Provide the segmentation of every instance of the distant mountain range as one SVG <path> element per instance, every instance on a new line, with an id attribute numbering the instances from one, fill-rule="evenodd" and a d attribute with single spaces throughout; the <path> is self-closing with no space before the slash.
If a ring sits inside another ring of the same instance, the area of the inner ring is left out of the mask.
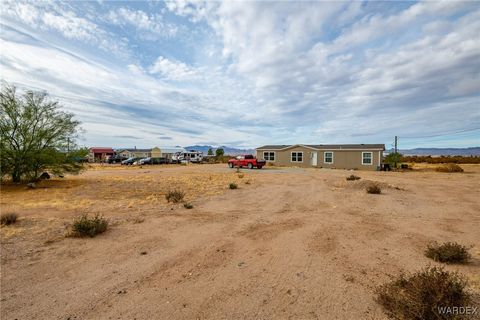
<path id="1" fill-rule="evenodd" d="M 189 146 L 183 147 L 187 150 L 191 150 L 200 151 L 204 153 L 205 156 L 210 148 L 211 148 L 214 154 L 215 154 L 216 149 L 221 148 L 224 150 L 225 155 L 231 155 L 250 154 L 254 154 L 256 150 L 252 149 L 242 149 L 224 146 L 216 147 L 205 145 L 192 145 L 194 146 Z"/>
<path id="2" fill-rule="evenodd" d="M 426 148 L 404 149 L 400 149 L 399 152 L 404 155 L 433 156 L 474 156 L 480 156 L 480 147 L 472 147 L 468 148 Z M 393 149 L 387 151 L 389 152 L 393 152 Z"/>
<path id="3" fill-rule="evenodd" d="M 457 155 L 462 156 L 480 156 L 480 147 L 472 147 L 468 148 L 423 148 L 405 149 L 401 149 L 398 151 L 404 155 L 441 156 L 453 156 Z M 256 153 L 254 149 L 243 149 L 224 146 L 219 147 L 220 148 L 224 149 L 226 155 L 252 154 Z M 195 145 L 183 147 L 187 150 L 191 150 L 200 151 L 206 154 L 210 148 L 213 150 L 214 154 L 217 147 L 206 145 Z M 388 152 L 393 152 L 393 149 L 385 151 Z"/>

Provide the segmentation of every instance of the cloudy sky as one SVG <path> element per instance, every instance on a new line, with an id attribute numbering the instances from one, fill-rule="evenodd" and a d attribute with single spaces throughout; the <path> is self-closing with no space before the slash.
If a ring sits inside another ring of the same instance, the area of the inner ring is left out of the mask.
<path id="1" fill-rule="evenodd" d="M 85 131 L 81 143 L 90 146 L 133 146 L 142 147 L 199 144 L 226 145 L 240 147 L 254 147 L 265 144 L 312 143 L 385 143 L 388 149 L 395 135 L 400 136 L 400 147 L 463 147 L 480 145 L 480 2 L 447 1 L 415 2 L 283 2 L 262 1 L 223 2 L 177 1 L 111 2 L 1 1 L 1 79 L 22 88 L 45 90 L 76 115 Z"/>

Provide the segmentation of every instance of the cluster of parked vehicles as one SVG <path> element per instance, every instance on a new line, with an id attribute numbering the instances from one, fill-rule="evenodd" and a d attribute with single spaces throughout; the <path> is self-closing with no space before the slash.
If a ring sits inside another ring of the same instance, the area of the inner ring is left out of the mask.
<path id="1" fill-rule="evenodd" d="M 203 153 L 196 151 L 189 151 L 187 152 L 178 152 L 172 155 L 170 158 L 166 157 L 126 157 L 118 154 L 111 157 L 106 161 L 110 164 L 119 163 L 122 165 L 148 165 L 159 164 L 182 163 L 191 162 L 195 163 L 199 163 L 203 162 Z"/>
<path id="2" fill-rule="evenodd" d="M 202 152 L 194 151 L 190 151 L 186 152 L 178 152 L 172 155 L 171 158 L 163 157 L 132 157 L 128 158 L 121 155 L 114 155 L 106 161 L 111 164 L 118 163 L 122 165 L 148 165 L 159 164 L 182 163 L 192 162 L 193 163 L 201 163 L 205 160 Z M 252 169 L 256 168 L 260 169 L 266 165 L 266 161 L 261 159 L 256 159 L 256 157 L 252 155 L 240 155 L 229 160 L 227 165 L 231 168 L 245 168 Z"/>

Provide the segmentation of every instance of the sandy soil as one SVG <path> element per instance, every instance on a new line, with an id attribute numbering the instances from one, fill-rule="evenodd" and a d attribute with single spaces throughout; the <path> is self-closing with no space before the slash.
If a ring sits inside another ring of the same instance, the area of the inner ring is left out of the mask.
<path id="1" fill-rule="evenodd" d="M 469 278 L 471 289 L 480 293 L 480 166 L 464 166 L 466 172 L 454 174 L 431 172 L 354 172 L 363 179 L 349 183 L 344 178 L 352 172 L 340 170 L 285 168 L 265 168 L 261 170 L 242 170 L 243 177 L 222 165 L 191 165 L 133 168 L 106 167 L 91 169 L 79 176 L 45 181 L 35 191 L 16 186 L 1 186 L 1 212 L 17 212 L 21 216 L 17 224 L 1 228 L 1 319 L 384 319 L 385 315 L 374 300 L 374 288 L 403 271 L 414 271 L 435 263 L 424 257 L 423 252 L 430 241 L 453 241 L 472 246 L 473 261 L 466 265 L 448 265 L 447 269 L 460 271 Z M 107 232 L 94 238 L 65 238 L 65 233 L 74 217 L 83 213 L 102 213 L 112 224 Z M 195 208 L 188 210 L 181 205 L 168 204 L 163 196 L 171 188 L 181 188 Z M 378 181 L 383 187 L 381 195 L 370 195 L 363 190 L 367 181 Z M 229 182 L 236 182 L 240 189 L 228 190 Z"/>

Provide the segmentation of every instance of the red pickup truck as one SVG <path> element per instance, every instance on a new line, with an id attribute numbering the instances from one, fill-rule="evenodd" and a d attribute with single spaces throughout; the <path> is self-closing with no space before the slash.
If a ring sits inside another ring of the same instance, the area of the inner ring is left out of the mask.
<path id="1" fill-rule="evenodd" d="M 265 167 L 266 161 L 264 160 L 260 160 L 256 159 L 253 155 L 242 155 L 228 161 L 228 165 L 230 168 L 237 167 L 241 168 L 244 167 L 249 167 L 247 168 L 252 169 L 255 167 L 259 169 L 261 169 L 264 165 Z"/>

